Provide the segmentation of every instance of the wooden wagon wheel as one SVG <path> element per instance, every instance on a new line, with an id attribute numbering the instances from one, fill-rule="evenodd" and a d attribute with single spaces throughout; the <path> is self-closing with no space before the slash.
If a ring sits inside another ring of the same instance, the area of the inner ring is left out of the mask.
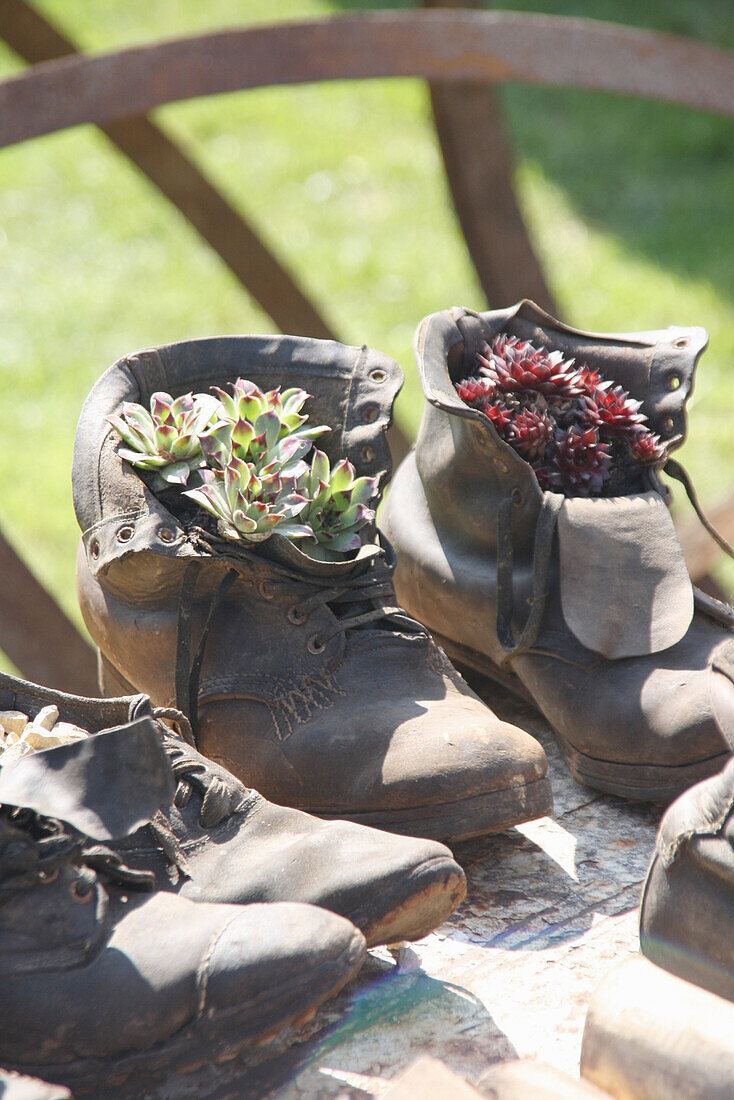
<path id="1" fill-rule="evenodd" d="M 487 87 L 505 81 L 583 88 L 636 95 L 734 116 L 734 56 L 724 50 L 678 37 L 580 19 L 500 12 L 459 11 L 443 10 L 367 13 L 312 21 L 245 28 L 140 46 L 92 57 L 72 53 L 74 47 L 21 0 L 0 0 L 0 31 L 27 59 L 42 62 L 0 84 L 0 147 L 84 123 L 96 123 L 174 201 L 281 327 L 321 336 L 332 335 L 318 312 L 282 265 L 261 244 L 251 229 L 164 133 L 143 116 L 154 107 L 189 98 L 238 90 L 318 81 L 418 76 L 431 82 L 434 107 L 450 183 L 482 285 L 494 297 L 512 299 L 529 286 L 542 301 L 550 298 L 524 232 L 509 185 L 509 167 L 505 157 L 491 176 L 487 173 L 488 141 L 501 141 Z M 0 564 L 5 564 L 6 589 L 0 597 L 2 648 L 28 674 L 70 689 L 93 691 L 93 652 L 2 539 Z M 524 267 L 524 282 L 516 290 L 499 283 L 493 250 L 512 224 Z M 45 596 L 45 631 L 40 635 L 38 615 L 23 623 L 18 609 L 38 606 Z M 466 154 L 467 138 L 480 121 L 488 128 Z M 493 208 L 484 201 L 493 182 L 499 199 Z"/>

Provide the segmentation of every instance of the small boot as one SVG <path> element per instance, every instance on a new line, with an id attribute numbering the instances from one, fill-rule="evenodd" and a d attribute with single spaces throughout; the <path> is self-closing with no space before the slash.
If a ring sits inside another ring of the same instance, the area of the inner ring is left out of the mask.
<path id="1" fill-rule="evenodd" d="M 152 721 L 143 718 L 128 729 L 116 730 L 28 756 L 13 766 L 0 766 L 0 917 L 0 1063 L 11 1070 L 68 1084 L 77 1095 L 126 1080 L 142 1089 L 142 1079 L 177 1072 L 236 1054 L 241 1048 L 309 1015 L 357 971 L 365 953 L 364 937 L 344 919 L 314 907 L 291 904 L 242 906 L 196 904 L 166 893 L 150 893 L 154 875 L 128 868 L 106 842 L 111 839 L 106 808 L 113 804 L 114 829 L 138 827 L 147 801 L 147 814 L 171 796 L 171 776 Z M 124 793 L 133 777 L 141 779 L 141 789 L 125 823 Z M 151 764 L 160 782 L 144 777 L 144 765 Z M 36 792 L 33 809 L 27 808 L 29 789 Z"/>
<path id="2" fill-rule="evenodd" d="M 347 822 L 326 822 L 293 809 L 273 805 L 203 756 L 157 717 L 154 723 L 177 780 L 176 796 L 153 819 L 115 847 L 130 867 L 155 872 L 157 889 L 174 891 L 191 900 L 222 903 L 303 902 L 321 906 L 348 918 L 366 937 L 370 945 L 422 938 L 445 920 L 465 895 L 466 877 L 447 848 L 437 842 L 403 837 Z M 62 722 L 73 723 L 90 732 L 154 714 L 146 695 L 114 699 L 87 699 L 58 692 L 0 673 L 0 712 L 14 711 L 34 717 L 41 710 L 56 707 Z M 180 711 L 168 714 L 189 738 L 190 726 Z"/>
<path id="3" fill-rule="evenodd" d="M 245 377 L 263 388 L 300 386 L 314 394 L 306 410 L 314 422 L 333 428 L 322 444 L 332 463 L 346 456 L 361 474 L 386 478 L 390 463 L 385 433 L 402 376 L 396 363 L 370 350 L 293 337 L 232 337 L 188 342 L 139 353 L 117 363 L 98 381 L 83 409 L 76 437 L 73 476 L 75 507 L 84 538 L 78 562 L 78 591 L 84 619 L 105 661 L 119 679 L 146 693 L 160 706 L 176 705 L 191 717 L 200 751 L 273 800 L 330 818 L 344 818 L 393 831 L 449 841 L 499 830 L 549 812 L 551 803 L 544 751 L 530 735 L 498 719 L 462 681 L 425 630 L 394 604 L 391 555 L 375 530 L 353 560 L 315 561 L 278 533 L 256 544 L 215 537 L 177 507 L 176 516 L 118 452 L 119 437 L 107 421 L 127 401 L 148 404 L 152 393 L 162 390 L 176 395 Z"/>
<path id="4" fill-rule="evenodd" d="M 427 402 L 415 449 L 398 469 L 386 504 L 384 525 L 397 553 L 396 589 L 403 606 L 428 627 L 455 663 L 481 673 L 537 704 L 553 728 L 573 776 L 597 789 L 634 799 L 664 801 L 723 766 L 728 751 L 722 733 L 734 727 L 734 647 L 732 610 L 693 590 L 666 505 L 669 493 L 658 476 L 662 467 L 685 482 L 685 473 L 667 454 L 685 438 L 685 403 L 692 386 L 695 363 L 708 338 L 700 327 L 614 337 L 580 332 L 557 322 L 528 301 L 509 309 L 481 314 L 457 308 L 424 319 L 416 336 L 416 357 Z M 478 352 L 501 333 L 549 350 L 600 373 L 639 400 L 652 430 L 662 437 L 658 457 L 641 467 L 636 491 L 601 497 L 572 496 L 541 490 L 533 465 L 500 436 L 487 415 L 462 401 L 454 384 L 476 373 Z"/>
<path id="5" fill-rule="evenodd" d="M 644 888 L 640 913 L 640 949 L 652 962 L 678 976 L 734 1002 L 734 761 L 733 757 L 720 774 L 698 784 L 680 796 L 663 816 L 653 857 Z"/>

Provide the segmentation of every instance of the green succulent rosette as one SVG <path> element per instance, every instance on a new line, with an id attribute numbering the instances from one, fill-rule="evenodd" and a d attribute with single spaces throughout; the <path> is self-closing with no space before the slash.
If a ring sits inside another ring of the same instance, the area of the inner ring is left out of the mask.
<path id="1" fill-rule="evenodd" d="M 187 484 L 191 472 L 203 466 L 206 460 L 201 448 L 200 437 L 215 420 L 219 407 L 219 400 L 212 394 L 185 394 L 175 399 L 165 392 L 155 392 L 150 399 L 150 410 L 139 404 L 127 402 L 123 404 L 121 415 L 106 417 L 126 445 L 119 448 L 119 455 L 136 468 L 153 472 L 152 489 L 158 489 Z"/>
<path id="2" fill-rule="evenodd" d="M 375 520 L 375 511 L 367 505 L 376 493 L 377 478 L 355 477 L 355 469 L 347 459 L 340 460 L 331 470 L 328 456 L 316 448 L 303 487 L 308 502 L 300 514 L 300 521 L 310 527 L 314 544 L 309 540 L 303 544 L 303 549 L 312 557 L 328 560 L 358 549 L 362 543 L 361 530 Z"/>

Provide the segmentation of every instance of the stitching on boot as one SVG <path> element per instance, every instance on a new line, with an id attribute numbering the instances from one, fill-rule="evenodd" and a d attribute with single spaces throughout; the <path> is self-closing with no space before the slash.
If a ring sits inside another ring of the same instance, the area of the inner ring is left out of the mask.
<path id="1" fill-rule="evenodd" d="M 213 953 L 227 930 L 238 918 L 240 914 L 236 912 L 213 937 L 206 952 L 199 965 L 197 972 L 197 983 L 199 994 L 197 1004 L 196 1019 L 200 1018 L 204 1012 L 210 974 L 209 967 Z"/>
<path id="2" fill-rule="evenodd" d="M 206 702 L 209 696 L 246 690 L 258 701 L 264 703 L 270 711 L 278 740 L 282 742 L 289 738 L 297 725 L 307 723 L 316 712 L 333 706 L 336 698 L 347 695 L 332 674 L 322 669 L 318 679 L 307 675 L 298 676 L 293 674 L 287 678 L 259 677 L 256 689 L 252 677 L 235 676 L 208 678 L 200 694 L 200 702 Z M 263 697 L 263 686 L 268 692 L 268 697 Z"/>

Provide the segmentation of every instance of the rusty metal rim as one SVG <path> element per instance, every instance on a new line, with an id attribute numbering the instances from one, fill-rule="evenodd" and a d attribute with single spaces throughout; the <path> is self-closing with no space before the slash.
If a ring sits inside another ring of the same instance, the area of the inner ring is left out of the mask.
<path id="1" fill-rule="evenodd" d="M 734 54 L 709 45 L 669 35 L 577 18 L 498 12 L 421 10 L 406 12 L 382 12 L 244 28 L 138 46 L 98 56 L 79 56 L 43 63 L 0 84 L 0 147 L 84 123 L 102 124 L 184 99 L 268 86 L 351 79 L 418 77 L 434 81 L 516 82 L 583 88 L 661 99 L 722 114 L 734 115 Z"/>

